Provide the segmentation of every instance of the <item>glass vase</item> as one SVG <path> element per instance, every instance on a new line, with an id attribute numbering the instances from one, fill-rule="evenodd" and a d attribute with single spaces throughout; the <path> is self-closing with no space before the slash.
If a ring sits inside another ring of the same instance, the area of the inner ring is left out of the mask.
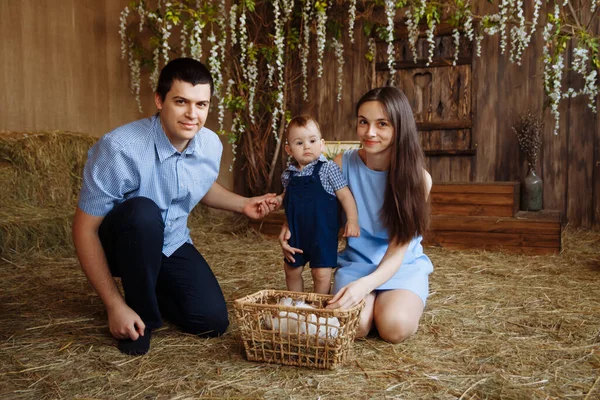
<path id="1" fill-rule="evenodd" d="M 543 183 L 540 177 L 536 173 L 534 169 L 530 168 L 528 173 L 521 185 L 521 210 L 530 211 L 538 211 L 542 209 L 543 199 Z"/>

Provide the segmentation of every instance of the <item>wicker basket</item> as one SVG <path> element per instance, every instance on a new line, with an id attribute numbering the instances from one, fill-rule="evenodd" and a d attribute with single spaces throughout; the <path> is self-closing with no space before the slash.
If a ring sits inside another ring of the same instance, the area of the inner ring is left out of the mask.
<path id="1" fill-rule="evenodd" d="M 270 290 L 264 290 L 234 301 L 234 307 L 247 359 L 254 361 L 327 369 L 335 369 L 346 360 L 355 337 L 361 311 L 364 306 L 364 302 L 350 309 L 344 310 L 337 309 L 333 310 L 325 309 L 327 301 L 334 296 L 320 294 Z M 279 300 L 287 297 L 296 300 L 300 300 L 316 308 L 303 308 L 278 304 Z M 290 329 L 284 328 L 285 321 L 290 324 Z M 291 324 L 298 328 L 295 332 Z"/>

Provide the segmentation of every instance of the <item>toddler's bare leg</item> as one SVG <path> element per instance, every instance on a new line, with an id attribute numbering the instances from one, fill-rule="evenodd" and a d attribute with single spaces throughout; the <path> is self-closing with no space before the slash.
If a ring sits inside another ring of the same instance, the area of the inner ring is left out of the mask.
<path id="1" fill-rule="evenodd" d="M 303 267 L 293 267 L 284 262 L 284 267 L 286 278 L 286 282 L 288 290 L 293 291 L 300 292 L 304 292 L 304 284 L 302 276 Z"/>
<path id="2" fill-rule="evenodd" d="M 329 294 L 330 290 L 332 274 L 332 268 L 311 268 L 311 273 L 313 278 L 314 288 L 314 292 L 321 294 Z"/>

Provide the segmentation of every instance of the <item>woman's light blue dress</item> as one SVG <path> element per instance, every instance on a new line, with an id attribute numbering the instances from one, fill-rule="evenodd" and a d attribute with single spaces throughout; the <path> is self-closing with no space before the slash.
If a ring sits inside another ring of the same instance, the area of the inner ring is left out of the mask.
<path id="1" fill-rule="evenodd" d="M 338 254 L 338 268 L 335 274 L 333 293 L 337 293 L 341 288 L 350 283 L 373 272 L 377 267 L 387 250 L 389 241 L 387 232 L 380 221 L 379 215 L 383 202 L 388 173 L 384 171 L 377 171 L 369 169 L 360 158 L 357 150 L 347 150 L 342 157 L 342 172 L 347 181 L 357 204 L 360 230 L 360 237 L 348 237 L 347 248 Z M 423 252 L 421 243 L 422 237 L 418 236 L 412 239 L 407 249 L 399 271 L 376 290 L 405 289 L 415 292 L 422 300 L 425 305 L 429 289 L 428 275 L 433 271 L 433 266 L 430 260 Z"/>

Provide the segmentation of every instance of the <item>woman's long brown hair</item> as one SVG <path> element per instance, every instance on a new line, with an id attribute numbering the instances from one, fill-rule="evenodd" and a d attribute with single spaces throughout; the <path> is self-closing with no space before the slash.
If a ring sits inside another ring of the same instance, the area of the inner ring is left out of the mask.
<path id="1" fill-rule="evenodd" d="M 395 87 L 383 87 L 373 89 L 365 94 L 358 102 L 356 108 L 356 115 L 362 104 L 371 101 L 379 101 L 386 114 L 387 118 L 394 128 L 394 135 L 392 143 L 391 160 L 383 206 L 380 215 L 381 221 L 387 230 L 390 242 L 400 244 L 408 242 L 414 237 L 422 234 L 427 231 L 429 223 L 430 209 L 427 199 L 426 186 L 424 175 L 425 160 L 410 103 L 404 93 Z"/>

